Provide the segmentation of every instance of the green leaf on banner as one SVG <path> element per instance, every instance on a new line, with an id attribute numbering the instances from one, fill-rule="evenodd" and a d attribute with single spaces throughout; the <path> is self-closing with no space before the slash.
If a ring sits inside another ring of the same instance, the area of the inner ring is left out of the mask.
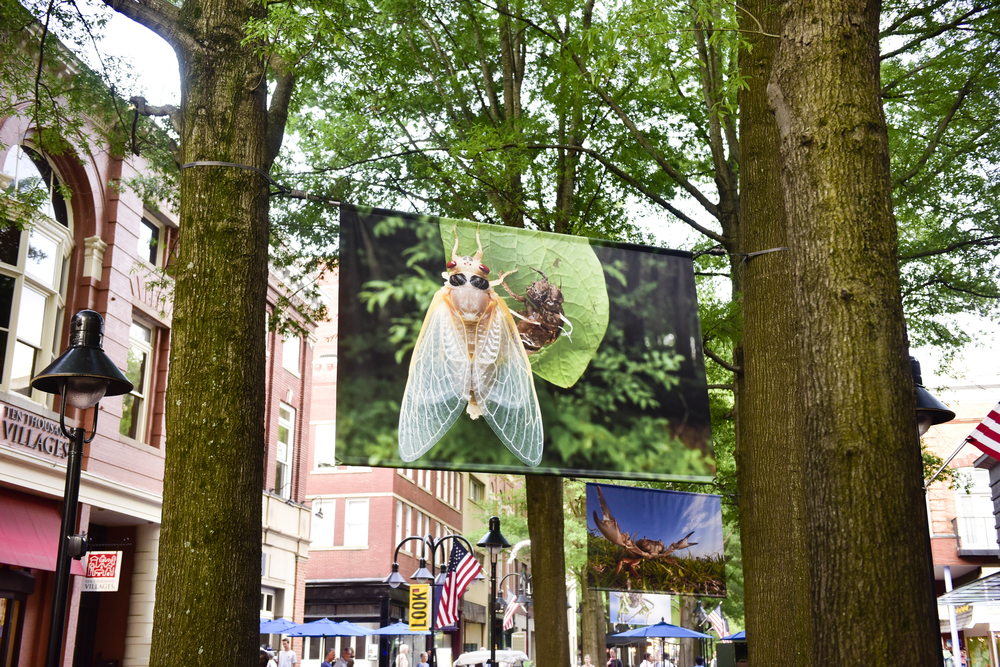
<path id="1" fill-rule="evenodd" d="M 494 280 L 502 273 L 516 268 L 517 272 L 505 278 L 505 283 L 517 295 L 524 296 L 528 285 L 541 278 L 532 268 L 545 272 L 550 283 L 560 287 L 564 298 L 564 314 L 573 326 L 571 336 L 561 335 L 553 342 L 529 357 L 533 371 L 538 376 L 560 387 L 572 387 L 586 369 L 603 339 L 608 325 L 609 305 L 603 268 L 587 239 L 535 231 L 484 224 L 478 226 L 483 249 L 483 263 L 491 269 L 490 278 Z M 440 230 L 446 258 L 451 259 L 457 227 L 460 256 L 473 256 L 476 251 L 476 224 L 471 222 L 440 219 Z M 494 289 L 513 311 L 523 311 L 523 306 L 498 285 Z"/>

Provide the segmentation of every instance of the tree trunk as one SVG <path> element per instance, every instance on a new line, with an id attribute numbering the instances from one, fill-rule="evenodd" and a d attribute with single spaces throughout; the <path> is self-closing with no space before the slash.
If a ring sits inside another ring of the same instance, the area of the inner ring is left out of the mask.
<path id="1" fill-rule="evenodd" d="M 813 3 L 782 2 L 781 36 L 767 93 L 778 125 L 796 311 L 799 317 L 796 373 L 787 379 L 796 383 L 800 421 L 789 435 L 789 448 L 802 453 L 807 554 L 792 553 L 797 577 L 804 555 L 810 584 L 811 658 L 817 665 L 858 664 L 861 650 L 865 664 L 940 665 L 936 604 L 929 579 L 931 561 L 921 480 L 921 469 L 896 258 L 896 227 L 891 208 L 887 133 L 879 95 L 878 38 L 879 2 L 821 0 Z M 756 645 L 768 644 L 768 635 L 753 638 Z"/>
<path id="2" fill-rule="evenodd" d="M 536 637 L 536 650 L 535 663 L 549 667 L 570 667 L 569 631 L 568 627 L 563 518 L 564 507 L 562 478 L 553 476 L 528 475 L 525 479 L 529 534 L 532 548 L 532 574 Z"/>
<path id="3" fill-rule="evenodd" d="M 767 638 L 749 644 L 751 664 L 792 664 L 802 667 L 811 666 L 809 600 L 810 585 L 802 477 L 804 453 L 801 446 L 788 446 L 795 433 L 801 433 L 801 410 L 796 407 L 796 362 L 797 316 L 792 289 L 792 262 L 789 252 L 773 252 L 734 266 L 743 297 L 744 332 L 735 358 L 742 371 L 736 378 L 737 481 L 744 580 L 745 625 L 749 636 Z M 739 94 L 741 163 L 741 224 L 737 251 L 744 253 L 788 246 L 784 197 L 779 176 L 781 172 L 778 129 L 768 105 L 766 89 L 778 40 L 760 35 L 751 15 L 761 22 L 764 31 L 772 34 L 780 31 L 780 17 L 770 0 L 749 0 L 741 17 L 751 49 L 739 52 L 740 73 L 749 86 Z"/>
<path id="4" fill-rule="evenodd" d="M 264 339 L 268 241 L 268 186 L 260 175 L 245 168 L 196 166 L 181 170 L 180 222 L 182 235 L 175 276 L 169 386 L 167 392 L 164 491 L 151 665 L 164 667 L 255 664 L 257 656 L 264 442 Z M 265 5 L 251 0 L 221 0 L 213 2 L 186 2 L 180 10 L 177 28 L 190 38 L 187 48 L 177 48 L 182 86 L 181 162 L 224 161 L 265 170 L 266 90 L 263 65 L 253 45 L 242 45 L 246 20 L 263 16 Z"/>
<path id="5" fill-rule="evenodd" d="M 680 596 L 680 604 L 679 625 L 686 628 L 694 629 L 698 622 L 695 614 L 695 610 L 697 605 L 697 598 L 690 596 Z M 694 665 L 694 659 L 698 652 L 700 644 L 699 640 L 694 638 L 682 638 L 680 642 L 679 665 L 685 667 L 688 665 Z M 645 650 L 643 647 L 640 653 Z"/>

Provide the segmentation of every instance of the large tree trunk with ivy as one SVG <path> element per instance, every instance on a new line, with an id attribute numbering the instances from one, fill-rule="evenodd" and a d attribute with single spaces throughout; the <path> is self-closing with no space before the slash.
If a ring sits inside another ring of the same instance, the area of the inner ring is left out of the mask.
<path id="1" fill-rule="evenodd" d="M 528 523 L 532 554 L 532 573 L 536 646 L 535 662 L 546 667 L 570 667 L 569 631 L 568 627 L 563 517 L 564 509 L 563 483 L 561 477 L 528 475 L 526 479 L 526 503 L 529 509 Z"/>
<path id="2" fill-rule="evenodd" d="M 775 320 L 761 323 L 773 332 L 792 322 L 794 367 L 785 369 L 787 382 L 795 384 L 796 401 L 780 408 L 796 417 L 785 423 L 789 478 L 766 470 L 740 484 L 762 507 L 742 507 L 766 534 L 788 550 L 784 558 L 767 560 L 754 553 L 761 545 L 746 549 L 747 570 L 765 568 L 747 581 L 748 617 L 781 609 L 784 626 L 803 622 L 806 612 L 793 601 L 807 581 L 808 624 L 788 632 L 776 622 L 752 620 L 754 663 L 792 660 L 797 664 L 856 664 L 860 645 L 868 663 L 927 665 L 940 664 L 936 611 L 929 581 L 930 556 L 921 486 L 921 470 L 896 259 L 896 228 L 891 209 L 887 135 L 879 97 L 878 50 L 879 2 L 821 0 L 808 6 L 789 1 L 781 4 L 780 35 L 767 90 L 779 134 L 780 163 L 795 321 L 777 299 Z M 755 418 L 744 402 L 751 397 L 741 393 L 743 459 L 754 457 L 758 445 L 767 459 L 770 435 L 748 440 Z M 757 589 L 766 582 L 793 586 L 779 601 Z M 752 259 L 744 282 L 767 281 L 766 267 L 754 268 Z M 804 544 L 793 524 L 789 533 L 777 533 L 774 520 L 802 524 Z M 747 361 L 760 350 L 748 336 L 744 352 Z M 770 485 L 778 491 L 769 496 L 751 485 Z M 775 400 L 787 400 L 787 393 L 771 389 Z M 757 539 L 744 522 L 743 539 Z M 783 617 L 792 599 L 793 620 Z M 779 515 L 762 521 L 758 512 Z M 747 293 L 747 310 L 755 305 Z M 770 299 L 766 292 L 753 299 Z"/>
<path id="3" fill-rule="evenodd" d="M 153 29 L 174 47 L 179 61 L 182 92 L 181 109 L 171 111 L 181 139 L 177 159 L 182 164 L 216 160 L 245 167 L 195 165 L 180 171 L 180 253 L 174 268 L 174 299 L 166 422 L 167 429 L 162 518 L 151 661 L 152 666 L 254 664 L 257 655 L 264 442 L 264 339 L 268 246 L 268 185 L 264 178 L 250 168 L 267 171 L 272 157 L 267 143 L 266 82 L 264 65 L 253 44 L 244 44 L 244 26 L 250 18 L 262 18 L 266 6 L 253 0 L 186 0 L 180 8 L 161 1 L 132 2 L 107 0 L 117 10 Z"/>
<path id="4" fill-rule="evenodd" d="M 736 413 L 739 513 L 744 579 L 744 605 L 746 629 L 750 637 L 767 637 L 751 646 L 753 664 L 791 664 L 808 667 L 813 659 L 809 649 L 811 630 L 809 615 L 810 585 L 802 476 L 803 452 L 800 446 L 788 446 L 793 435 L 801 432 L 801 413 L 796 407 L 797 388 L 792 379 L 797 369 L 795 346 L 798 328 L 792 289 L 792 261 L 789 253 L 781 251 L 758 256 L 735 267 L 743 298 L 743 339 L 735 357 L 742 370 L 736 377 Z M 780 13 L 769 0 L 749 0 L 741 20 L 750 47 L 739 52 L 740 73 L 749 86 L 739 94 L 742 192 L 739 251 L 745 253 L 788 246 L 783 190 L 778 176 L 781 172 L 778 129 L 767 100 L 767 85 L 778 40 L 760 34 L 752 17 L 760 21 L 766 33 L 780 32 Z"/>

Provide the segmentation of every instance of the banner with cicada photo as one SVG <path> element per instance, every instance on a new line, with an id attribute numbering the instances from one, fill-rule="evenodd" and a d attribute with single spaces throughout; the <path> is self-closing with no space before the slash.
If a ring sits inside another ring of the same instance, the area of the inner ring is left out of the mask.
<path id="1" fill-rule="evenodd" d="M 500 226 L 346 206 L 341 206 L 336 456 L 342 464 L 442 469 L 705 481 L 714 475 L 709 409 L 691 255 L 687 253 Z"/>
<path id="2" fill-rule="evenodd" d="M 718 597 L 726 596 L 724 547 L 720 495 L 715 495 L 589 483 L 586 490 L 588 533 L 588 582 L 595 589 Z"/>

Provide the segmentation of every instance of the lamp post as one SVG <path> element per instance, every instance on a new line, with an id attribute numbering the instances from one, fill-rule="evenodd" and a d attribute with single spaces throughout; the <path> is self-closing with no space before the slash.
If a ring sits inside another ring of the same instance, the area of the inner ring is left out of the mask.
<path id="1" fill-rule="evenodd" d="M 505 613 L 509 603 L 503 595 L 503 584 L 509 577 L 516 577 L 518 580 L 518 593 L 515 599 L 515 602 L 524 606 L 527 614 L 527 605 L 532 604 L 531 597 L 532 593 L 531 586 L 531 575 L 523 571 L 521 572 L 512 572 L 502 577 L 498 583 L 498 588 L 500 589 L 499 596 L 495 602 L 496 609 L 493 611 L 499 610 Z"/>
<path id="2" fill-rule="evenodd" d="M 79 559 L 87 552 L 86 536 L 75 534 L 82 459 L 84 445 L 95 437 L 99 410 L 98 403 L 105 396 L 115 396 L 129 393 L 134 386 L 106 355 L 102 348 L 104 321 L 96 311 L 82 309 L 73 316 L 70 327 L 70 344 L 68 349 L 32 380 L 31 387 L 43 392 L 61 395 L 60 426 L 63 435 L 71 440 L 72 446 L 68 454 L 66 478 L 55 578 L 46 667 L 58 667 L 60 662 L 70 575 L 70 558 Z M 65 422 L 66 403 L 82 411 L 94 407 L 91 437 L 85 438 L 85 428 L 67 429 Z"/>
<path id="3" fill-rule="evenodd" d="M 471 555 L 473 549 L 471 543 L 461 535 L 453 534 L 446 535 L 436 539 L 430 534 L 426 536 L 408 536 L 398 543 L 395 550 L 391 573 L 383 582 L 387 584 L 394 589 L 406 583 L 406 579 L 399 574 L 398 555 L 401 548 L 407 542 L 416 540 L 422 543 L 420 563 L 418 568 L 411 577 L 415 582 L 432 584 L 432 588 L 439 584 L 443 585 L 447 576 L 447 564 L 442 562 L 439 569 L 439 573 L 436 579 L 434 573 L 437 550 L 448 540 L 458 540 L 464 543 Z M 434 647 L 435 643 L 435 619 L 432 593 L 432 598 L 430 626 L 431 631 L 430 640 L 429 665 L 435 667 L 436 659 Z M 427 566 L 426 551 L 429 546 L 431 557 L 429 570 Z M 473 579 L 472 584 L 482 579 L 480 572 Z"/>
<path id="4" fill-rule="evenodd" d="M 490 666 L 495 667 L 496 663 L 496 643 L 495 638 L 496 634 L 495 621 L 496 623 L 495 604 L 497 592 L 496 565 L 498 556 L 501 551 L 511 546 L 500 531 L 500 518 L 495 516 L 489 519 L 489 530 L 476 545 L 480 547 L 486 549 L 490 557 L 491 567 L 491 592 L 487 607 L 489 615 L 488 634 L 491 655 Z"/>

